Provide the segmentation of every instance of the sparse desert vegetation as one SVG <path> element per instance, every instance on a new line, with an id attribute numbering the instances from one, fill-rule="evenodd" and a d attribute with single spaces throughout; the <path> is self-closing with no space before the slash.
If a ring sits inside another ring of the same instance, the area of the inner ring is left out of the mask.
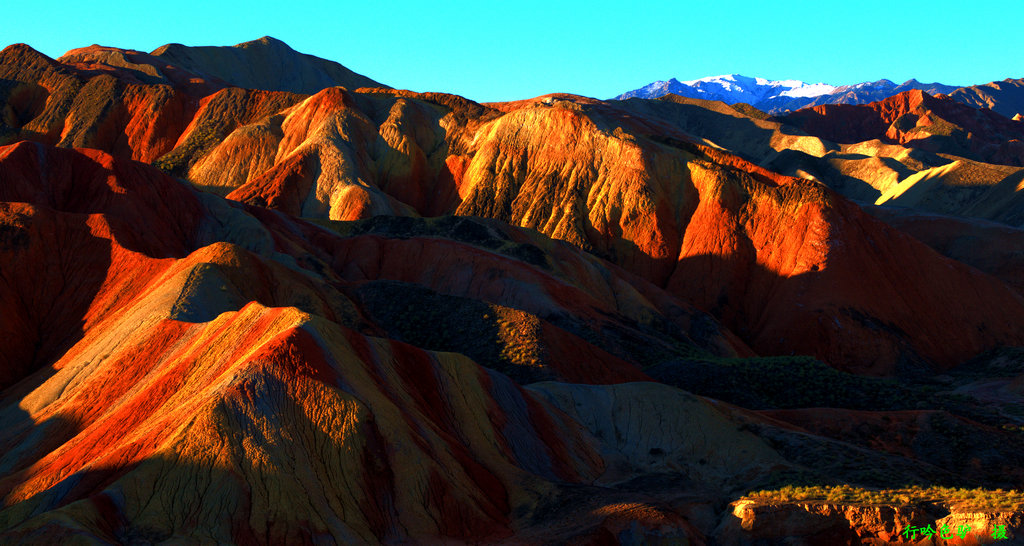
<path id="1" fill-rule="evenodd" d="M 899 506 L 930 502 L 941 502 L 960 511 L 977 511 L 984 512 L 1017 511 L 1024 509 L 1024 491 L 1012 490 L 975 488 L 971 489 L 913 485 L 905 488 L 885 489 L 869 489 L 845 485 L 836 486 L 788 486 L 774 490 L 752 491 L 742 498 L 761 502 L 774 503 L 803 501 L 863 505 L 894 505 Z"/>

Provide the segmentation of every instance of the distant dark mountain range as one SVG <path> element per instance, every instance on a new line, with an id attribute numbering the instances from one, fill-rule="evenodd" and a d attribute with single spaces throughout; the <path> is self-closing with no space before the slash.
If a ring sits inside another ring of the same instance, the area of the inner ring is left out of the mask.
<path id="1" fill-rule="evenodd" d="M 618 95 L 615 99 L 621 100 L 631 98 L 657 98 L 670 93 L 686 97 L 722 101 L 728 104 L 746 103 L 771 114 L 825 104 L 862 104 L 881 100 L 908 90 L 922 90 L 930 94 L 948 94 L 959 88 L 937 83 L 922 83 L 912 79 L 899 85 L 887 79 L 837 87 L 822 83 L 810 84 L 797 80 L 769 80 L 733 74 L 688 81 L 679 81 L 675 79 L 654 82 L 646 86 Z"/>
<path id="2" fill-rule="evenodd" d="M 991 82 L 986 84 L 960 88 L 948 94 L 952 99 L 972 106 L 989 108 L 1007 117 L 1012 118 L 1017 115 L 1024 115 L 1024 79 L 1008 79 Z"/>

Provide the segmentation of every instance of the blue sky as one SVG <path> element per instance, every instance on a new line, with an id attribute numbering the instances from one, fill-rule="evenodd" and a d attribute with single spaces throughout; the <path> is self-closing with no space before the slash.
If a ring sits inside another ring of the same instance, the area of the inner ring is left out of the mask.
<path id="1" fill-rule="evenodd" d="M 231 45 L 270 34 L 299 51 L 330 59 L 388 85 L 415 90 L 451 92 L 479 101 L 515 100 L 553 92 L 570 92 L 604 99 L 661 78 L 691 79 L 729 73 L 839 85 L 886 78 L 901 82 L 909 78 L 961 85 L 1024 77 L 1024 43 L 1018 37 L 1024 6 L 1020 0 L 990 1 L 975 9 L 963 2 L 930 1 L 782 2 L 728 0 L 660 3 L 638 1 L 464 2 L 232 2 L 180 0 L 172 2 L 10 2 L 0 23 L 0 46 L 22 41 L 51 56 L 94 43 L 149 51 L 170 41 L 192 45 Z"/>

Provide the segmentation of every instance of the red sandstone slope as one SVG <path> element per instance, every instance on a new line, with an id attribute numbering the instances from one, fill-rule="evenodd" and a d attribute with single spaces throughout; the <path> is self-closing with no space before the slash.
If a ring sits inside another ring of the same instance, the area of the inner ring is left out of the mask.
<path id="1" fill-rule="evenodd" d="M 382 214 L 435 216 L 449 213 L 458 205 L 460 189 L 476 128 L 500 113 L 457 96 L 389 91 L 350 92 L 335 87 L 317 93 L 280 116 L 253 126 L 241 128 L 199 162 L 189 177 L 198 180 L 220 179 L 225 186 L 239 186 L 229 198 L 301 216 L 351 220 Z M 224 172 L 223 165 L 244 164 L 246 168 Z M 268 125 L 277 136 L 268 139 L 262 127 Z"/>
<path id="2" fill-rule="evenodd" d="M 474 123 L 466 103 L 440 102 L 436 96 L 352 93 L 327 89 L 293 108 L 277 121 L 282 136 L 259 151 L 260 159 L 243 159 L 260 147 L 245 145 L 241 129 L 216 149 L 200 165 L 215 172 L 218 164 L 265 164 L 274 153 L 274 166 L 233 192 L 229 197 L 299 215 L 351 219 L 380 214 L 432 214 L 454 210 L 458 215 L 484 216 L 536 230 L 601 255 L 713 313 L 761 354 L 810 353 L 846 369 L 887 375 L 899 366 L 952 366 L 988 347 L 1021 342 L 1021 300 L 1001 283 L 939 256 L 921 244 L 880 224 L 820 185 L 777 175 L 728 154 L 692 143 L 691 138 L 665 122 L 596 101 L 565 96 L 505 105 L 497 110 L 479 110 L 484 118 Z M 397 155 L 380 155 L 383 135 L 399 144 L 388 145 Z M 975 325 L 965 331 L 953 324 Z M 394 172 L 413 173 L 394 179 Z"/>
<path id="3" fill-rule="evenodd" d="M 474 304 L 497 316 L 515 341 L 534 335 L 539 365 L 561 378 L 618 382 L 641 378 L 635 366 L 610 352 L 636 355 L 667 339 L 714 338 L 727 356 L 729 339 L 666 293 L 568 245 L 492 222 L 467 219 L 387 219 L 337 226 L 338 234 L 264 209 L 248 208 L 193 191 L 149 167 L 102 154 L 25 143 L 0 148 L 0 195 L 4 237 L 0 243 L 4 340 L 32 331 L 46 338 L 5 354 L 0 410 L 0 535 L 6 541 L 38 541 L 77 537 L 96 541 L 191 540 L 201 536 L 222 542 L 259 543 L 304 542 L 328 536 L 343 542 L 463 540 L 547 542 L 615 535 L 643 541 L 654 535 L 700 543 L 714 532 L 722 484 L 741 489 L 776 472 L 820 472 L 801 461 L 812 448 L 835 452 L 837 443 L 791 431 L 744 411 L 658 384 L 594 385 L 542 383 L 525 388 L 457 353 L 430 351 L 389 337 L 409 337 L 404 322 L 425 333 L 442 328 L 470 339 L 453 313 L 438 321 L 432 312 L 454 309 L 473 318 Z M 855 455 L 925 480 L 949 474 L 947 470 L 860 450 Z M 381 300 L 371 288 L 384 282 L 397 301 Z M 841 455 L 834 464 L 848 468 L 854 456 Z M 632 483 L 664 483 L 639 490 Z"/>
<path id="4" fill-rule="evenodd" d="M 991 301 L 1014 300 L 998 284 L 961 269 L 953 269 L 915 242 L 888 232 L 834 195 L 769 174 L 729 156 L 682 144 L 675 148 L 642 141 L 636 144 L 607 137 L 599 128 L 611 118 L 642 134 L 664 129 L 597 107 L 583 115 L 579 102 L 521 108 L 485 126 L 475 141 L 478 147 L 462 178 L 460 213 L 493 217 L 533 228 L 603 254 L 713 312 L 762 352 L 775 354 L 786 349 L 811 352 L 836 363 L 857 359 L 856 369 L 883 372 L 901 360 L 923 359 L 953 365 L 990 342 L 981 341 L 990 334 L 958 332 L 955 348 L 943 330 L 950 322 L 942 315 L 952 309 L 965 313 L 962 323 L 987 324 L 1003 332 L 1000 343 L 1016 339 L 1016 318 L 988 318 L 989 305 L 978 305 L 973 297 L 963 297 L 960 304 L 949 306 L 946 288 L 920 287 L 921 278 L 934 278 L 931 267 L 953 277 L 939 283 L 951 287 L 965 283 L 992 286 Z M 918 256 L 912 263 L 935 263 L 917 271 L 885 272 L 908 256 Z M 697 192 L 686 192 L 668 180 L 688 168 Z M 696 225 L 688 208 L 705 205 L 708 217 Z M 768 226 L 792 225 L 792 235 L 767 231 Z M 807 238 L 804 227 L 822 221 L 822 231 Z M 875 240 L 896 246 L 879 257 Z M 744 237 L 721 239 L 720 231 L 738 232 Z M 935 316 L 933 324 L 921 324 L 919 316 Z M 584 208 L 575 195 L 589 195 Z M 763 220 L 753 211 L 764 207 Z M 738 191 L 737 197 L 729 201 L 729 191 Z M 743 250 L 746 243 L 760 252 Z M 719 264 L 713 256 L 728 257 Z"/>
<path id="5" fill-rule="evenodd" d="M 4 339 L 21 340 L 34 354 L 5 345 L 3 397 L 4 419 L 0 524 L 8 540 L 34 540 L 84 534 L 98 540 L 127 541 L 143 536 L 215 536 L 220 541 L 276 543 L 327 533 L 345 542 L 420 536 L 500 538 L 509 534 L 510 504 L 532 497 L 524 483 L 585 478 L 599 474 L 602 463 L 580 437 L 580 428 L 498 375 L 491 375 L 462 356 L 430 353 L 395 341 L 369 338 L 321 317 L 358 323 L 358 314 L 312 274 L 300 274 L 252 252 L 289 249 L 287 234 L 263 237 L 284 239 L 263 248 L 259 231 L 245 235 L 232 231 L 258 222 L 222 203 L 213 209 L 187 188 L 143 166 L 93 152 L 83 153 L 22 144 L 0 149 L 0 199 L 4 200 L 3 285 Z M 223 241 L 197 249 L 212 226 L 222 225 L 215 237 L 234 239 L 253 251 Z M 292 308 L 265 308 L 252 300 L 273 304 L 292 303 L 316 311 L 316 318 Z M 195 517 L 180 522 L 171 504 L 191 510 Z M 309 500 L 275 508 L 281 495 Z M 20 327 L 41 337 L 22 339 Z M 256 513 L 257 520 L 224 516 Z M 59 261 L 40 255 L 46 251 L 64 258 Z"/>
<path id="6" fill-rule="evenodd" d="M 224 193 L 241 184 L 231 197 L 297 215 L 353 220 L 378 214 L 431 215 L 450 213 L 490 217 L 539 231 L 601 255 L 717 315 L 759 353 L 809 352 L 845 368 L 889 374 L 901 361 L 949 366 L 997 344 L 1017 342 L 1016 302 L 1004 307 L 1007 316 L 986 317 L 987 298 L 1005 301 L 998 287 L 962 289 L 964 294 L 981 293 L 948 307 L 944 303 L 949 287 L 993 284 L 971 273 L 950 271 L 928 255 L 908 270 L 900 260 L 921 253 L 907 240 L 882 253 L 896 262 L 880 260 L 867 241 L 891 238 L 857 220 L 846 221 L 853 208 L 829 217 L 836 197 L 811 189 L 774 190 L 791 183 L 729 155 L 686 143 L 693 139 L 651 112 L 622 110 L 599 101 L 563 95 L 489 108 L 452 96 L 395 92 L 353 92 L 331 88 L 305 100 L 296 95 L 229 88 L 200 99 L 182 88 L 133 82 L 118 66 L 144 65 L 145 57 L 105 50 L 92 51 L 115 76 L 57 63 L 24 48 L 8 47 L 6 69 L 23 81 L 44 80 L 60 96 L 75 94 L 74 104 L 58 101 L 36 113 L 28 90 L 9 94 L 29 121 L 17 134 L 43 123 L 72 127 L 58 142 L 86 144 L 156 163 Z M 769 234 L 757 225 L 788 225 L 806 204 L 808 210 L 787 233 Z M 129 104 L 144 105 L 150 93 L 168 98 L 139 110 L 121 106 L 127 96 L 137 97 Z M 976 324 L 978 331 L 947 333 L 950 323 Z M 803 226 L 817 222 L 829 226 L 807 238 Z M 84 62 L 86 53 L 75 53 L 67 61 Z M 936 279 L 932 286 L 919 287 L 919 278 Z M 128 138 L 112 138 L 123 124 Z M 723 228 L 741 235 L 721 238 Z M 820 270 L 827 254 L 831 267 Z M 919 316 L 935 317 L 921 325 Z"/>
<path id="7" fill-rule="evenodd" d="M 913 210 L 883 207 L 873 207 L 866 210 L 872 215 L 927 244 L 942 254 L 999 278 L 1024 295 L 1024 230 L 993 222 L 922 213 Z"/>
<path id="8" fill-rule="evenodd" d="M 988 344 L 1017 344 L 1021 302 L 1005 285 L 962 264 L 941 257 L 921 243 L 874 220 L 851 203 L 818 186 L 795 180 L 779 187 L 763 186 L 743 177 L 740 184 L 716 183 L 700 187 L 702 201 L 689 223 L 680 254 L 680 262 L 668 284 L 669 291 L 712 311 L 762 354 L 784 354 L 786 350 L 806 351 L 850 370 L 885 374 L 897 367 L 931 361 L 941 367 L 955 366 Z M 777 226 L 790 227 L 781 233 Z"/>
<path id="9" fill-rule="evenodd" d="M 206 151 L 240 124 L 246 124 L 294 104 L 301 96 L 283 92 L 255 91 L 227 88 L 223 82 L 205 80 L 183 68 L 142 53 L 96 46 L 71 51 L 56 62 L 24 45 L 12 45 L 0 52 L 0 77 L 9 82 L 0 91 L 7 106 L 0 127 L 0 144 L 25 139 L 66 147 L 85 147 L 101 149 L 118 156 L 153 162 L 172 151 L 177 152 L 159 161 L 171 172 L 186 172 L 198 153 Z"/>
<path id="10" fill-rule="evenodd" d="M 855 206 L 816 184 L 774 175 L 727 154 L 689 144 L 652 122 L 624 115 L 611 108 L 570 103 L 520 109 L 489 124 L 463 180 L 468 189 L 458 213 L 493 216 L 533 228 L 602 253 L 716 315 L 761 353 L 809 352 L 848 369 L 884 373 L 920 357 L 943 366 L 954 365 L 989 343 L 1017 343 L 1021 303 L 1006 287 L 967 268 L 940 258 L 922 245 L 867 217 Z M 975 324 L 970 332 L 952 324 Z M 1010 313 L 997 320 L 989 313 Z"/>
<path id="11" fill-rule="evenodd" d="M 121 295 L 140 289 L 171 259 L 185 256 L 199 213 L 197 200 L 190 191 L 168 181 L 154 184 L 152 170 L 134 163 L 116 162 L 109 156 L 96 151 L 48 153 L 43 146 L 26 143 L 0 148 L 0 201 L 4 201 L 4 225 L 3 282 L 0 293 L 6 342 L 0 361 L 0 385 L 6 387 L 54 361 L 102 318 L 131 301 Z"/>
<path id="12" fill-rule="evenodd" d="M 4 241 L 9 243 L 5 306 L 18 311 L 4 315 L 10 327 L 25 333 L 8 354 L 9 366 L 33 364 L 33 368 L 10 373 L 5 385 L 46 364 L 106 316 L 138 298 L 161 275 L 173 275 L 180 284 L 177 295 L 167 301 L 171 316 L 206 320 L 251 300 L 270 305 L 289 303 L 311 313 L 373 332 L 395 331 L 416 306 L 442 301 L 483 322 L 472 324 L 494 335 L 495 363 L 548 370 L 546 378 L 609 382 L 644 378 L 631 347 L 638 344 L 671 352 L 679 345 L 724 355 L 747 351 L 707 317 L 637 279 L 575 249 L 501 227 L 460 220 L 454 223 L 414 224 L 397 233 L 370 225 L 346 237 L 254 208 L 250 215 L 208 195 L 198 194 L 150 168 L 93 151 L 80 153 L 24 143 L 0 149 L 0 198 L 9 202 Z M 183 268 L 173 262 L 215 241 L 229 242 L 238 249 L 218 252 L 212 266 Z M 281 277 L 282 287 L 267 291 L 260 285 L 248 286 L 243 277 L 252 273 Z M 34 260 L 54 269 L 44 271 L 46 291 L 29 290 L 41 272 L 13 265 Z M 469 332 L 448 340 L 433 340 L 437 349 L 455 350 L 471 336 Z M 574 344 L 596 365 L 588 369 L 566 358 Z M 407 295 L 380 293 L 375 283 L 401 283 Z M 80 294 L 81 300 L 59 300 L 68 293 Z M 63 257 L 59 262 L 45 258 L 44 253 Z M 291 274 L 277 262 L 299 269 Z"/>
<path id="13" fill-rule="evenodd" d="M 142 83 L 127 69 L 113 71 L 78 68 L 61 64 L 22 44 L 9 47 L 0 52 L 0 78 L 10 82 L 5 88 L 7 102 L 15 106 L 11 115 L 5 116 L 1 142 L 28 139 L 66 147 L 77 146 L 103 149 L 116 155 L 150 161 L 171 150 L 195 109 L 193 87 L 175 88 L 168 85 Z"/>
<path id="14" fill-rule="evenodd" d="M 1017 278 L 975 250 L 960 258 L 994 277 L 948 259 L 870 217 L 817 182 L 779 176 L 692 135 L 707 118 L 665 117 L 668 107 L 634 108 L 565 94 L 485 106 L 450 95 L 330 88 L 311 96 L 240 89 L 178 73 L 142 53 L 91 47 L 54 62 L 23 46 L 3 51 L 3 138 L 98 146 L 122 157 L 22 142 L 0 150 L 0 337 L 8 340 L 0 362 L 0 540 L 291 542 L 558 542 L 751 540 L 722 509 L 738 492 L 792 478 L 886 486 L 897 480 L 1006 487 L 1018 475 L 1020 376 L 972 385 L 992 407 L 970 407 L 972 419 L 926 412 L 918 421 L 845 411 L 777 413 L 786 423 L 645 381 L 651 364 L 722 363 L 752 352 L 691 302 L 711 312 L 762 354 L 812 353 L 857 373 L 927 377 L 988 348 L 1021 344 L 1024 300 L 1004 284 Z M 247 203 L 223 201 L 123 157 L 141 158 Z M 980 435 L 999 449 L 975 446 L 945 457 L 942 426 L 953 423 L 958 441 Z M 895 520 L 854 526 L 861 538 L 891 537 Z M 940 235 L 922 238 L 949 257 L 964 249 Z M 853 537 L 850 522 L 829 516 L 829 536 Z M 867 425 L 853 430 L 811 418 L 827 414 Z M 829 144 L 797 134 L 808 149 Z M 779 358 L 778 374 L 799 385 Z M 907 441 L 873 442 L 888 432 Z M 1015 194 L 1012 175 L 998 190 Z M 289 215 L 319 217 L 317 226 Z"/>

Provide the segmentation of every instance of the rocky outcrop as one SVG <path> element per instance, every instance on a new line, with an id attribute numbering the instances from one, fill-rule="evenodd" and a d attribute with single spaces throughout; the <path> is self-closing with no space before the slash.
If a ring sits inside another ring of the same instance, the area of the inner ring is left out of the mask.
<path id="1" fill-rule="evenodd" d="M 786 537 L 788 544 L 815 545 L 852 544 L 1020 544 L 1024 523 L 1024 514 L 1017 512 L 983 512 L 961 511 L 939 502 L 904 506 L 879 506 L 851 505 L 821 502 L 768 503 L 750 500 L 742 500 L 733 504 L 733 517 L 726 519 L 716 531 L 717 542 L 724 545 L 737 545 Z M 935 534 L 929 538 L 919 533 L 903 535 L 906 529 L 931 526 Z M 996 525 L 1004 526 L 1006 538 L 993 538 L 993 533 Z M 970 529 L 962 537 L 955 533 L 958 526 L 966 526 Z M 944 525 L 948 527 L 943 534 L 938 532 Z"/>

